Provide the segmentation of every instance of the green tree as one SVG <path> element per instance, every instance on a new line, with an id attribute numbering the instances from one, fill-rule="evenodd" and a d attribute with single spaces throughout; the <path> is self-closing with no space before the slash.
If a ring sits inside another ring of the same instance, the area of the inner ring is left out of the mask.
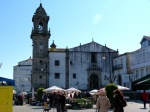
<path id="1" fill-rule="evenodd" d="M 107 84 L 105 87 L 105 88 L 107 95 L 108 99 L 109 98 L 111 105 L 112 108 L 113 106 L 114 95 L 113 91 L 119 88 L 113 83 L 109 83 L 111 84 Z"/>
<path id="2" fill-rule="evenodd" d="M 41 102 L 42 102 L 42 97 L 44 88 L 39 88 L 37 91 L 37 100 Z"/>

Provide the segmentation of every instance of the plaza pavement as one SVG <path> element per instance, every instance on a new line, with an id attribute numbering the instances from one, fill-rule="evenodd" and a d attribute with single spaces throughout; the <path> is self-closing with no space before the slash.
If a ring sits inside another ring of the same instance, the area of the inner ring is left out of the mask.
<path id="1" fill-rule="evenodd" d="M 127 105 L 124 109 L 124 112 L 150 112 L 149 109 L 149 104 L 146 105 L 147 108 L 145 110 L 143 107 L 143 103 L 140 101 L 134 102 L 136 101 L 129 101 L 128 100 Z M 43 106 L 33 106 L 26 104 L 27 105 L 19 106 L 13 106 L 13 112 L 43 112 Z M 93 112 L 97 111 L 95 110 L 95 106 L 94 104 L 93 109 L 86 109 L 76 110 L 68 109 L 68 112 Z M 48 112 L 56 112 L 56 109 L 52 109 Z M 112 112 L 112 110 L 109 110 L 109 112 Z"/>

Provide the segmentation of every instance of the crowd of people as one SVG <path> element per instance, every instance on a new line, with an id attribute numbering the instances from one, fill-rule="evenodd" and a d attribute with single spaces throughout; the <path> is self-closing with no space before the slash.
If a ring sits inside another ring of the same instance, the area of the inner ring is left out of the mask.
<path id="1" fill-rule="evenodd" d="M 42 98 L 42 102 L 49 105 L 48 106 L 49 110 L 52 108 L 56 108 L 57 112 L 66 112 L 66 103 L 70 104 L 72 103 L 71 100 L 77 98 L 82 98 L 82 96 L 80 92 L 74 92 L 72 91 L 68 93 L 61 91 L 55 91 L 53 92 L 49 92 L 47 93 L 43 92 Z M 110 103 L 110 101 L 106 94 L 106 92 L 105 90 L 101 91 L 99 97 L 96 97 L 95 103 L 96 103 L 97 110 L 100 112 L 108 112 L 108 111 L 111 107 L 113 108 L 113 112 L 124 112 L 124 108 L 127 104 L 124 98 L 124 96 L 122 92 L 118 89 L 112 92 L 114 92 L 114 98 L 113 103 Z M 15 95 L 14 94 L 13 100 L 15 105 L 23 105 L 24 99 L 24 95 L 20 93 L 21 94 Z M 143 101 L 144 107 L 145 109 L 146 107 L 147 100 L 148 102 L 150 98 L 150 94 L 148 94 L 144 89 L 143 92 L 141 94 L 141 101 Z M 85 97 L 89 97 L 89 95 L 87 91 L 85 94 Z M 29 100 L 31 97 L 26 96 L 28 100 L 26 101 L 30 102 Z"/>
<path id="2" fill-rule="evenodd" d="M 68 95 L 66 92 L 60 91 L 56 91 L 52 92 L 44 93 L 43 92 L 42 99 L 44 103 L 49 105 L 48 109 L 49 107 L 49 109 L 54 108 L 56 108 L 57 112 L 65 112 L 66 110 L 66 104 L 67 102 L 70 103 L 70 100 L 74 98 L 80 98 L 81 97 L 79 92 L 70 92 Z"/>
<path id="3" fill-rule="evenodd" d="M 15 95 L 14 94 L 13 98 L 14 105 L 18 105 L 16 106 L 21 105 L 22 106 L 23 105 L 24 95 L 20 93 L 21 94 Z"/>

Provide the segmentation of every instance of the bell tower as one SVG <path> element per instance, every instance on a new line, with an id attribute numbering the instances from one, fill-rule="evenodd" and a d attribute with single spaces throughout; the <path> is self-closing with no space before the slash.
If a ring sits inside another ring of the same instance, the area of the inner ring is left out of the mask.
<path id="1" fill-rule="evenodd" d="M 34 87 L 36 89 L 41 88 L 45 88 L 49 86 L 49 57 L 48 46 L 50 36 L 51 36 L 49 28 L 48 30 L 48 25 L 49 17 L 46 12 L 45 10 L 42 6 L 42 4 L 40 4 L 40 5 L 36 10 L 36 11 L 33 16 L 32 19 L 33 24 L 33 28 L 31 34 L 32 44 L 33 48 L 32 53 L 33 57 L 32 68 L 31 81 L 32 87 Z"/>

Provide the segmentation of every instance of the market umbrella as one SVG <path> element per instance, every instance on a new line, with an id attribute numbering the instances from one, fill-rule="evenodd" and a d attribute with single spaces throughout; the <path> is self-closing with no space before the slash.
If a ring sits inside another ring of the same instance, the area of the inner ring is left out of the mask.
<path id="1" fill-rule="evenodd" d="M 98 91 L 97 89 L 93 89 L 95 90 L 91 90 L 89 93 L 92 95 L 96 94 Z"/>
<path id="2" fill-rule="evenodd" d="M 123 86 L 117 85 L 115 86 L 117 86 L 119 90 L 131 90 L 128 88 Z M 102 88 L 97 91 L 99 92 L 106 90 L 104 89 L 106 88 Z"/>
<path id="3" fill-rule="evenodd" d="M 68 92 L 81 92 L 81 91 L 75 88 L 71 87 L 71 88 L 65 90 Z"/>
<path id="4" fill-rule="evenodd" d="M 123 86 L 117 85 L 118 89 L 121 90 L 131 90 L 128 88 Z"/>
<path id="5" fill-rule="evenodd" d="M 21 94 L 25 95 L 29 94 L 26 92 L 21 92 Z"/>
<path id="6" fill-rule="evenodd" d="M 43 92 L 47 92 L 58 91 L 65 91 L 65 90 L 61 88 L 56 86 L 51 86 L 53 87 L 50 87 L 46 89 L 43 90 Z"/>

